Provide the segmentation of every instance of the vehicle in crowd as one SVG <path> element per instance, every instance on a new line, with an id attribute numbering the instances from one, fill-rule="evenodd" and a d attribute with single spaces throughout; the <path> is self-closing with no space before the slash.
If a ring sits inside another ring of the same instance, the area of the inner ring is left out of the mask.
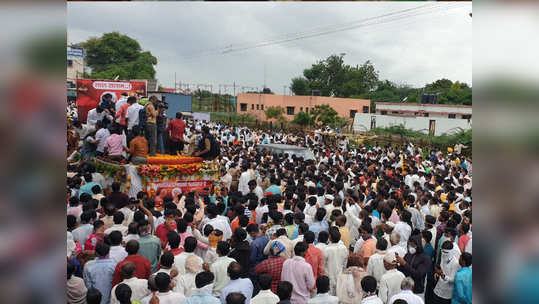
<path id="1" fill-rule="evenodd" d="M 298 146 L 294 145 L 282 144 L 260 144 L 256 146 L 257 151 L 269 150 L 273 154 L 288 154 L 288 156 L 291 160 L 293 154 L 297 157 L 303 157 L 304 160 L 315 160 L 314 155 L 312 151 L 305 147 Z"/>

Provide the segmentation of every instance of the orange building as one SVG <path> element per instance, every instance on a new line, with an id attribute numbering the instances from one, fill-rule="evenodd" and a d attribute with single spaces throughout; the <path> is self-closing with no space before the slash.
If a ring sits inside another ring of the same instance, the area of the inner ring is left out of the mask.
<path id="1" fill-rule="evenodd" d="M 254 116 L 261 120 L 267 121 L 264 111 L 267 107 L 279 106 L 285 109 L 284 117 L 291 121 L 297 113 L 302 111 L 308 113 L 317 105 L 328 105 L 336 111 L 340 117 L 350 118 L 353 119 L 356 113 L 370 113 L 370 100 L 366 99 L 340 98 L 317 96 L 296 96 L 265 94 L 248 94 L 240 93 L 237 97 L 237 114 L 249 114 Z"/>

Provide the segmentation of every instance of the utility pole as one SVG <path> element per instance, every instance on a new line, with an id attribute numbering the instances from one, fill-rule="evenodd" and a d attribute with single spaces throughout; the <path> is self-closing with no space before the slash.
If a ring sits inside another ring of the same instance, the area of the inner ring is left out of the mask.
<path id="1" fill-rule="evenodd" d="M 283 88 L 283 95 L 286 95 L 286 85 L 284 85 Z"/>
<path id="2" fill-rule="evenodd" d="M 230 87 L 234 88 L 233 89 L 234 95 L 235 98 L 235 90 L 236 86 L 235 85 L 235 81 L 232 85 L 226 84 L 219 84 L 219 87 L 223 87 L 225 92 L 224 94 L 227 94 L 227 89 Z M 230 105 L 226 108 L 229 108 L 230 112 L 232 109 L 232 104 L 230 100 L 229 100 L 226 102 Z"/>

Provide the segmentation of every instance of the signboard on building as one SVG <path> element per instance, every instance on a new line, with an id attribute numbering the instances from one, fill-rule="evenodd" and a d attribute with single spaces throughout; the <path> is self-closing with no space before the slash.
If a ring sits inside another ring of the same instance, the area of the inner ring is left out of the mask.
<path id="1" fill-rule="evenodd" d="M 113 100 L 115 101 L 119 99 L 121 94 L 125 92 L 131 95 L 136 94 L 146 96 L 146 81 L 121 81 L 103 80 L 81 79 L 76 79 L 77 87 L 77 97 L 78 117 L 81 122 L 85 123 L 86 121 L 88 111 L 96 107 L 102 99 L 104 94 L 109 93 L 113 96 Z"/>
<path id="2" fill-rule="evenodd" d="M 67 49 L 67 59 L 75 60 L 79 60 L 84 58 L 84 53 L 83 48 L 77 47 L 72 47 L 68 46 Z"/>

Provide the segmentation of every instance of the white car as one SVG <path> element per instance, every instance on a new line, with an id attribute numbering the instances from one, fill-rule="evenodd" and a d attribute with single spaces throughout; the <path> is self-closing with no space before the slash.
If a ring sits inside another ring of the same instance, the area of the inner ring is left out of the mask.
<path id="1" fill-rule="evenodd" d="M 288 154 L 289 159 L 292 159 L 292 155 L 295 155 L 297 157 L 303 157 L 304 160 L 314 160 L 314 156 L 313 152 L 308 149 L 309 148 L 299 146 L 283 144 L 260 144 L 255 147 L 259 151 L 265 150 L 270 150 L 272 154 L 276 153 L 277 154 Z"/>

